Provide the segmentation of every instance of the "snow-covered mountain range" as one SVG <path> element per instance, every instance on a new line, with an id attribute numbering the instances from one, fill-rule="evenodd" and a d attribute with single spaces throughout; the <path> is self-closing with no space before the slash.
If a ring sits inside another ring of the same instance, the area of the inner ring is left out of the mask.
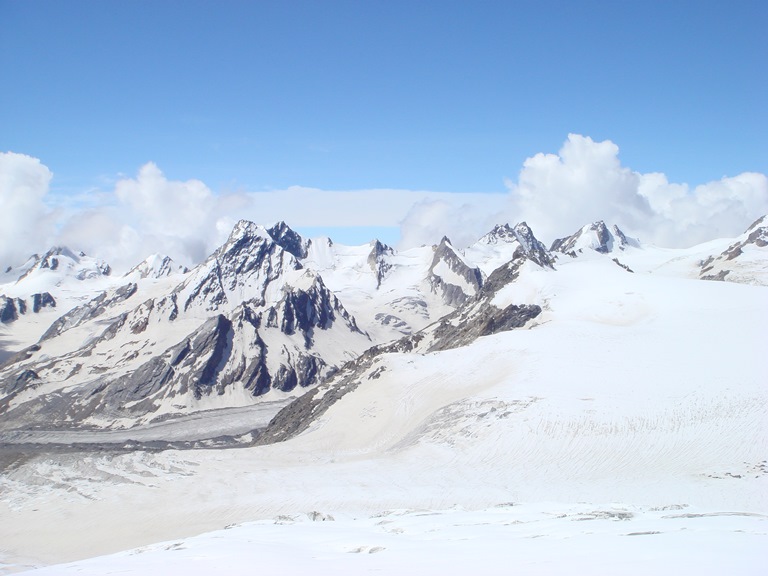
<path id="1" fill-rule="evenodd" d="M 570 236 L 556 240 L 548 251 L 526 223 L 500 225 L 462 251 L 444 237 L 439 244 L 399 252 L 379 242 L 353 247 L 336 245 L 329 238 L 306 240 L 282 222 L 268 229 L 243 220 L 237 224 L 225 243 L 191 271 L 158 254 L 150 257 L 122 277 L 111 279 L 109 265 L 62 247 L 31 257 L 22 267 L 6 269 L 5 278 L 13 280 L 0 286 L 0 318 L 6 327 L 6 339 L 26 343 L 0 369 L 0 407 L 4 415 L 3 427 L 87 424 L 102 427 L 124 427 L 201 410 L 249 405 L 259 396 L 296 392 L 314 385 L 368 349 L 405 337 L 397 345 L 430 350 L 468 344 L 479 336 L 523 324 L 541 313 L 541 305 L 513 313 L 511 322 L 498 306 L 497 294 L 514 284 L 523 269 L 554 272 L 563 258 L 608 256 L 626 271 L 689 261 L 682 255 L 673 258 L 626 236 L 615 224 L 609 228 L 601 221 L 586 225 Z M 739 238 L 703 248 L 710 253 L 689 263 L 701 278 L 763 283 L 766 246 L 765 218 L 759 219 Z M 25 322 L 27 316 L 41 314 L 37 322 Z M 50 323 L 41 335 L 39 327 Z"/>
<path id="2" fill-rule="evenodd" d="M 527 223 L 501 224 L 469 246 L 459 249 L 446 237 L 435 245 L 400 251 L 376 241 L 360 246 L 338 245 L 328 238 L 305 239 L 282 222 L 268 228 L 241 220 L 223 245 L 190 271 L 157 254 L 119 278 L 103 263 L 61 247 L 4 272 L 0 339 L 6 358 L 0 369 L 0 534 L 8 561 L 36 564 L 70 560 L 219 529 L 233 523 L 272 519 L 280 525 L 333 516 L 347 523 L 343 539 L 359 532 L 359 519 L 411 517 L 418 509 L 467 511 L 462 521 L 497 526 L 519 526 L 526 539 L 537 536 L 543 517 L 567 519 L 557 525 L 573 537 L 574 519 L 632 520 L 639 526 L 616 534 L 666 534 L 675 521 L 676 530 L 721 530 L 716 541 L 751 555 L 766 543 L 760 518 L 768 517 L 768 391 L 765 386 L 763 336 L 768 310 L 768 219 L 762 217 L 737 238 L 715 240 L 686 249 L 661 249 L 625 235 L 617 225 L 593 222 L 545 247 Z M 417 559 L 404 548 L 387 562 L 353 566 L 339 555 L 330 568 L 394 570 Z M 379 549 L 374 528 L 354 549 Z M 417 521 L 393 520 L 411 538 Z M 687 559 L 702 558 L 700 545 L 690 544 Z M 264 540 L 262 528 L 237 532 Z M 469 533 L 455 529 L 450 537 L 462 541 Z M 658 541 L 675 547 L 674 537 L 659 536 Z M 97 562 L 93 573 L 114 568 Z M 290 533 L 301 542 L 300 526 Z"/>

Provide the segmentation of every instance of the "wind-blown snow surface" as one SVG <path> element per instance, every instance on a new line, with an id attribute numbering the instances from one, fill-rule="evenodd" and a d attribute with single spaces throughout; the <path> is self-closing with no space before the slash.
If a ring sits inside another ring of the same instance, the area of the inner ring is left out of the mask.
<path id="1" fill-rule="evenodd" d="M 481 338 L 468 347 L 427 354 L 381 355 L 361 378 L 361 385 L 338 401 L 303 434 L 284 443 L 242 449 L 102 455 L 98 453 L 32 457 L 7 468 L 0 480 L 0 544 L 7 562 L 18 567 L 71 561 L 144 545 L 140 550 L 44 570 L 40 573 L 202 574 L 213 570 L 243 575 L 256 569 L 286 574 L 383 572 L 388 573 L 634 573 L 763 574 L 768 546 L 768 399 L 765 372 L 765 321 L 768 315 L 766 287 L 676 277 L 647 254 L 620 256 L 623 263 L 660 273 L 630 273 L 605 256 L 559 260 L 557 271 L 526 265 L 515 283 L 497 293 L 496 304 L 540 304 L 545 311 L 525 328 Z M 246 521 L 242 526 L 193 538 L 188 537 Z M 332 516 L 336 522 L 312 523 L 313 519 Z"/>

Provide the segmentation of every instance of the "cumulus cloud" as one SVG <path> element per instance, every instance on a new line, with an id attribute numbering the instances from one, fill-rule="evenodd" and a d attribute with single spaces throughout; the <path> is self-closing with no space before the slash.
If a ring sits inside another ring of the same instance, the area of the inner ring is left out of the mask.
<path id="1" fill-rule="evenodd" d="M 0 263 L 3 267 L 15 264 L 30 255 L 27 246 L 38 246 L 41 239 L 44 245 L 51 240 L 54 229 L 54 213 L 46 206 L 45 201 L 52 175 L 51 171 L 37 159 L 26 155 L 9 152 L 0 154 L 0 213 L 4 217 L 0 228 Z"/>
<path id="2" fill-rule="evenodd" d="M 670 183 L 662 173 L 637 173 L 620 163 L 618 146 L 610 141 L 596 142 L 585 136 L 570 134 L 558 154 L 536 154 L 525 161 L 516 181 L 507 180 L 508 193 L 506 205 L 491 216 L 498 223 L 527 221 L 539 238 L 547 242 L 572 233 L 585 224 L 598 220 L 616 224 L 645 242 L 668 247 L 684 247 L 718 237 L 732 237 L 741 233 L 754 219 L 768 212 L 768 179 L 764 174 L 746 173 L 690 188 L 687 184 Z M 422 237 L 434 242 L 440 238 L 429 231 L 442 221 L 444 234 L 454 234 L 466 242 L 467 231 L 488 230 L 489 216 L 477 207 L 486 199 L 479 199 L 478 203 L 467 206 L 449 206 L 435 203 L 416 206 L 403 221 L 403 238 Z"/>
<path id="3" fill-rule="evenodd" d="M 200 180 L 170 181 L 155 164 L 150 162 L 140 168 L 135 178 L 123 178 L 116 183 L 114 193 L 106 197 L 107 203 L 71 214 L 60 233 L 62 242 L 104 259 L 118 270 L 124 270 L 151 254 L 157 252 L 170 255 L 182 263 L 190 265 L 201 261 L 221 238 L 217 222 L 219 198 Z"/>

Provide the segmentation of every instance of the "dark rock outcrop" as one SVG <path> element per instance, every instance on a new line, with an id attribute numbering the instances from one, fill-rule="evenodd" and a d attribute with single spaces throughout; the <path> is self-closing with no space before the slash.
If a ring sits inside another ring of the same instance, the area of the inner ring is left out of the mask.
<path id="1" fill-rule="evenodd" d="M 386 259 L 394 254 L 394 250 L 390 247 L 377 240 L 373 244 L 372 249 L 367 258 L 367 262 L 375 276 L 377 281 L 377 288 L 379 288 L 387 273 L 393 267 Z"/>
<path id="2" fill-rule="evenodd" d="M 458 254 L 447 237 L 443 237 L 441 241 L 434 249 L 434 254 L 432 262 L 429 268 L 428 281 L 433 292 L 440 295 L 445 303 L 451 306 L 461 306 L 476 295 L 482 286 L 482 274 L 478 267 L 470 267 Z M 460 286 L 445 278 L 445 272 L 439 268 L 443 267 L 462 280 L 464 286 Z"/>
<path id="3" fill-rule="evenodd" d="M 311 244 L 311 240 L 304 240 L 298 233 L 293 230 L 284 222 L 280 221 L 267 231 L 277 245 L 281 246 L 286 252 L 291 254 L 296 258 L 301 260 L 307 257 L 309 248 Z"/>

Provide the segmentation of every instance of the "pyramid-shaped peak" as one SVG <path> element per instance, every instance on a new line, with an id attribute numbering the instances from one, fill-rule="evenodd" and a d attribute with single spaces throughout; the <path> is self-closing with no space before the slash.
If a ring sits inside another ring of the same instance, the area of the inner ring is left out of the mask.
<path id="1" fill-rule="evenodd" d="M 273 239 L 264 227 L 247 220 L 241 220 L 237 222 L 225 243 L 214 253 L 220 255 L 235 251 L 236 252 L 253 243 L 261 243 L 265 241 L 269 243 L 274 243 Z"/>
<path id="2" fill-rule="evenodd" d="M 372 241 L 371 240 L 370 244 L 372 248 L 372 254 L 380 255 L 383 254 L 393 254 L 395 249 L 377 239 L 376 239 Z"/>
<path id="3" fill-rule="evenodd" d="M 170 257 L 166 255 L 155 253 L 137 265 L 124 275 L 125 277 L 137 275 L 140 279 L 149 278 L 160 278 L 169 276 L 173 274 L 186 274 L 189 270 L 184 266 L 177 263 Z"/>
<path id="4" fill-rule="evenodd" d="M 266 230 L 261 226 L 251 221 L 244 219 L 240 219 L 235 225 L 229 237 L 231 239 L 235 239 L 247 236 L 258 236 L 265 237 Z"/>
<path id="5" fill-rule="evenodd" d="M 624 250 L 629 246 L 638 247 L 639 243 L 635 240 L 626 236 L 620 228 L 614 224 L 609 228 L 602 219 L 583 226 L 573 235 L 555 240 L 549 250 L 574 255 L 586 249 L 594 250 L 599 253 L 607 254 L 617 250 Z"/>
<path id="6" fill-rule="evenodd" d="M 279 221 L 273 226 L 267 230 L 272 239 L 285 250 L 297 258 L 301 259 L 306 258 L 312 240 L 306 240 L 298 233 L 292 229 L 283 221 Z"/>
<path id="7" fill-rule="evenodd" d="M 514 241 L 517 239 L 512 228 L 508 224 L 498 224 L 489 232 L 480 238 L 479 242 L 486 244 L 496 244 L 500 242 L 509 242 Z"/>
<path id="8" fill-rule="evenodd" d="M 532 230 L 528 224 L 524 221 L 515 225 L 514 230 L 513 230 L 517 239 L 523 244 L 526 244 L 528 249 L 538 242 Z"/>

